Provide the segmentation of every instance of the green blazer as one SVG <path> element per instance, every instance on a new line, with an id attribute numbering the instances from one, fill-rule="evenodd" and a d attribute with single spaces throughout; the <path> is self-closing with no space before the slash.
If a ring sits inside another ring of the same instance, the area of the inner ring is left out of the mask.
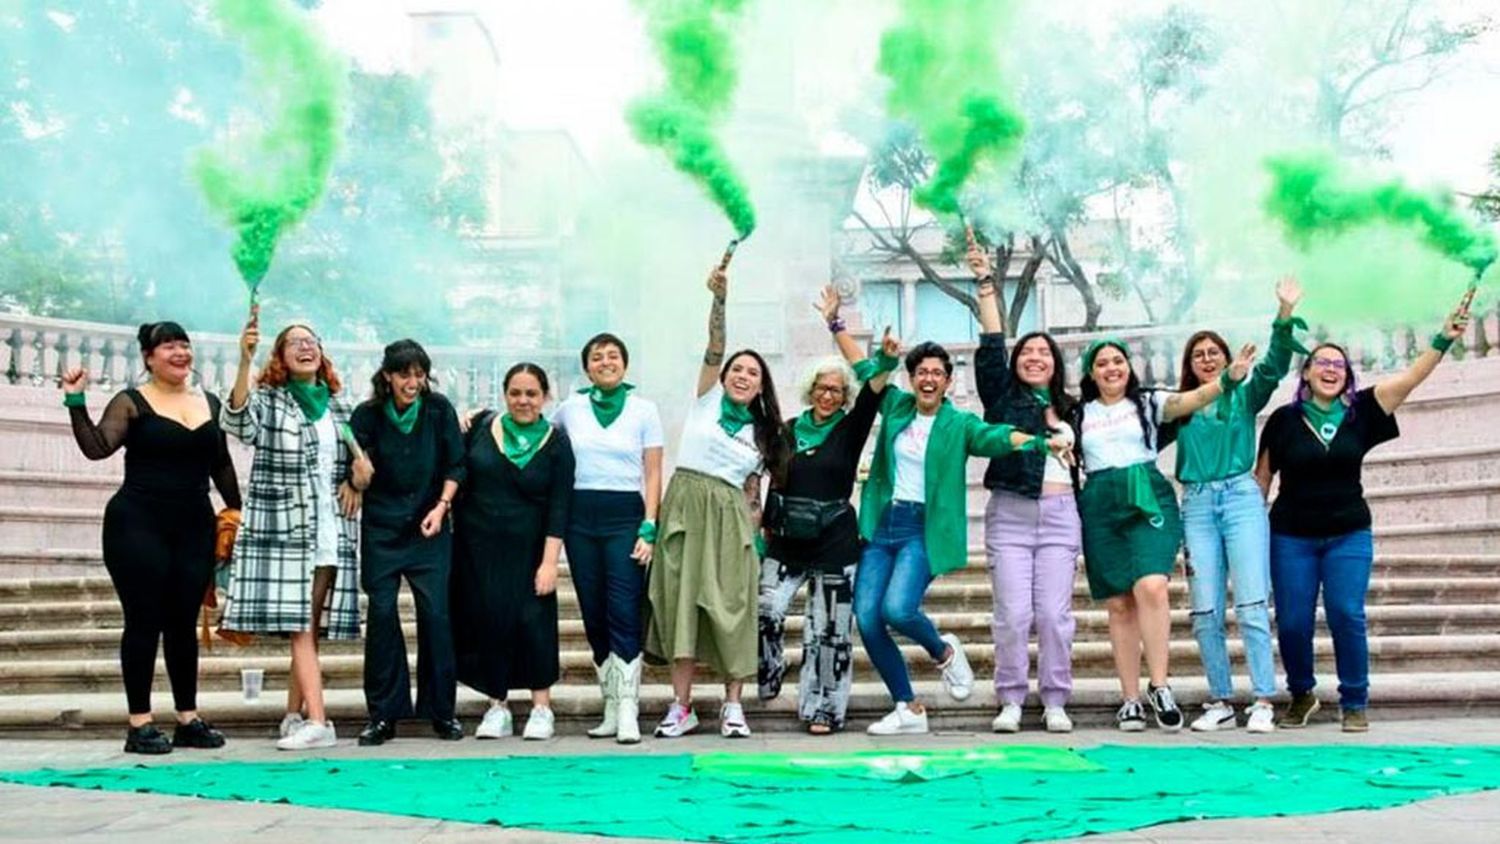
<path id="1" fill-rule="evenodd" d="M 964 567 L 967 562 L 967 497 L 965 465 L 969 456 L 1000 457 L 1014 450 L 1010 438 L 1015 429 L 1011 425 L 985 423 L 978 415 L 957 409 L 945 398 L 937 413 L 925 454 L 924 476 L 925 508 L 924 537 L 930 568 L 934 577 Z M 872 540 L 880 520 L 893 497 L 895 438 L 911 424 L 917 413 L 915 396 L 894 386 L 886 386 L 881 405 L 882 421 L 869 475 L 861 493 L 859 524 L 862 538 Z"/>

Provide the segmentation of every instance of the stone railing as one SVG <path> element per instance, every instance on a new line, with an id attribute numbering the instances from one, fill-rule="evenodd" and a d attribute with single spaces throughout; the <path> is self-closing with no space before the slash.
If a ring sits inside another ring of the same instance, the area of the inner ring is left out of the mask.
<path id="1" fill-rule="evenodd" d="M 145 376 L 134 331 L 131 327 L 0 314 L 0 371 L 9 385 L 55 386 L 68 368 L 81 365 L 89 369 L 91 388 L 110 390 L 136 384 Z M 564 385 L 578 369 L 576 351 L 568 350 L 444 347 L 428 347 L 440 389 L 462 407 L 499 405 L 503 375 L 510 365 L 523 360 L 538 363 Z M 226 394 L 232 384 L 238 361 L 238 338 L 230 335 L 194 332 L 192 336 L 199 382 L 207 389 Z M 367 395 L 369 378 L 380 367 L 382 344 L 327 342 L 324 348 L 353 397 Z M 257 365 L 263 361 L 273 338 L 266 336 L 257 355 Z"/>

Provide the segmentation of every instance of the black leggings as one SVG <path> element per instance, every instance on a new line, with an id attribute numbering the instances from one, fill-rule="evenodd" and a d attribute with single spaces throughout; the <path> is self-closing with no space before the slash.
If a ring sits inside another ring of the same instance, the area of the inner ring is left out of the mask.
<path id="1" fill-rule="evenodd" d="M 103 559 L 123 609 L 124 627 L 119 651 L 129 711 L 133 715 L 149 714 L 158 640 L 162 640 L 166 666 L 177 712 L 196 710 L 198 660 L 197 617 L 214 565 L 215 519 L 207 496 L 183 499 L 149 496 L 123 489 L 106 505 L 103 528 Z"/>

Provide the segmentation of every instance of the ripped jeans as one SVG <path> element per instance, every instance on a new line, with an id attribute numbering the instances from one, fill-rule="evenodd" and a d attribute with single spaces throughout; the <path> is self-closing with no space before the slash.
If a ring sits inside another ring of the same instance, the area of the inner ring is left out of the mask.
<path id="1" fill-rule="evenodd" d="M 1187 551 L 1192 624 L 1209 686 L 1210 700 L 1231 700 L 1233 689 L 1225 630 L 1226 580 L 1232 586 L 1236 624 L 1243 642 L 1254 696 L 1259 698 L 1272 696 L 1277 688 L 1268 608 L 1270 532 L 1264 497 L 1252 475 L 1247 473 L 1227 479 L 1187 485 L 1183 493 L 1182 514 Z"/>

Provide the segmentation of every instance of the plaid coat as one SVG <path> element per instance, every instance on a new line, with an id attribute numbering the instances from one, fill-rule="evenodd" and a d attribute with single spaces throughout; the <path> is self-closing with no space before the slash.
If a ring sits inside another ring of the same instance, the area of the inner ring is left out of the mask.
<path id="1" fill-rule="evenodd" d="M 317 510 L 316 491 L 312 481 L 316 471 L 317 431 L 284 387 L 259 387 L 250 395 L 245 407 L 235 411 L 224 402 L 219 422 L 226 433 L 255 448 L 240 530 L 237 536 L 223 626 L 228 629 L 258 634 L 302 632 L 309 628 Z M 337 570 L 322 620 L 329 638 L 358 639 L 360 634 L 357 549 L 358 521 L 338 516 Z M 332 489 L 350 476 L 351 455 L 346 444 L 339 439 Z M 350 407 L 335 395 L 327 408 L 336 427 L 348 423 Z"/>

